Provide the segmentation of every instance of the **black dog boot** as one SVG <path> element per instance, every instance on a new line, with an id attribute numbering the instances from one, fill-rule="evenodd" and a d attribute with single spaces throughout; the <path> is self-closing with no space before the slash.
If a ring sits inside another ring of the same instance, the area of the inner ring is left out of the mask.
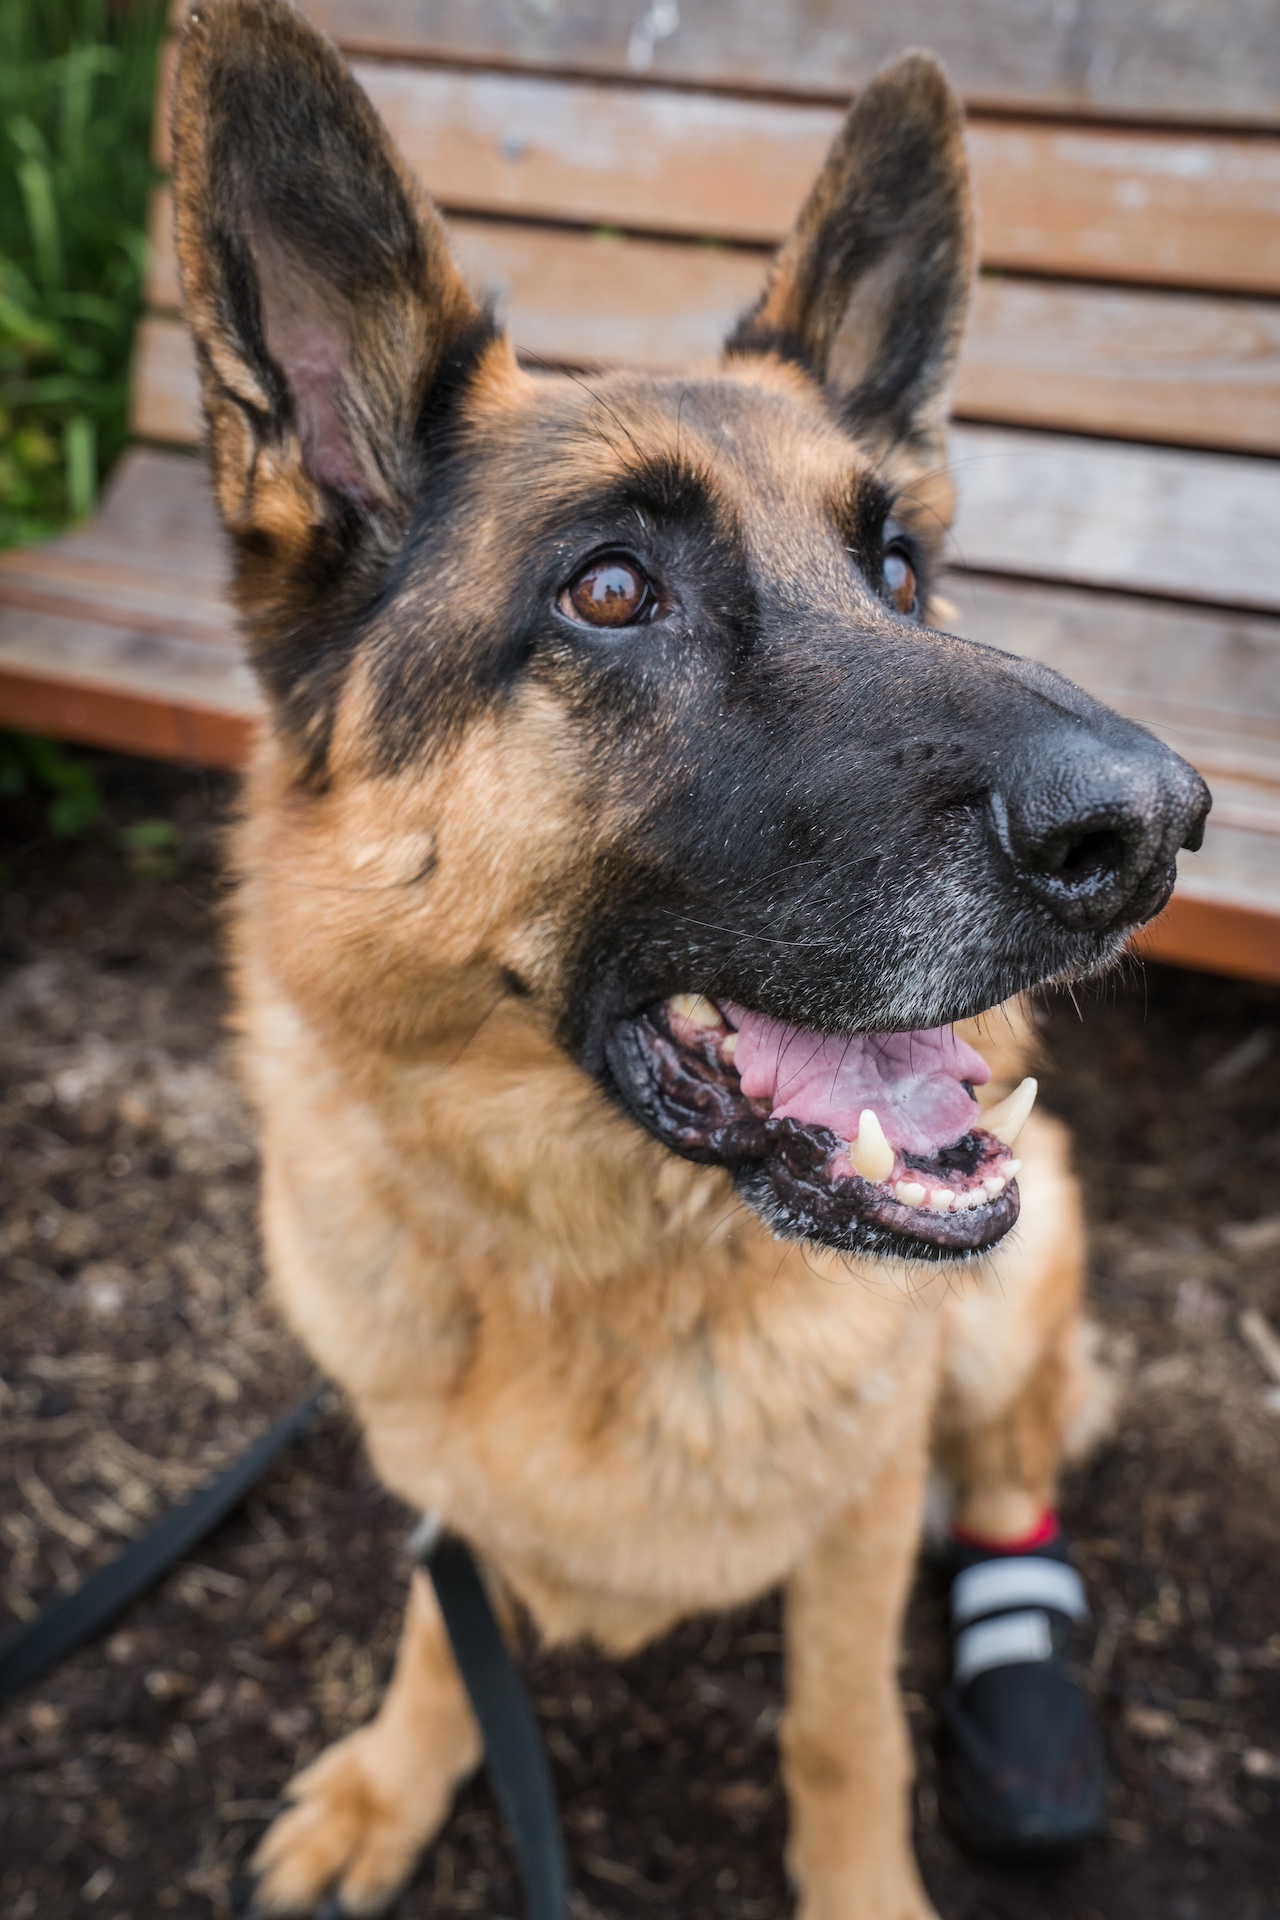
<path id="1" fill-rule="evenodd" d="M 1007 1549 L 958 1537 L 951 1542 L 943 1565 L 949 1576 L 954 1657 L 953 1678 L 943 1701 L 945 1740 L 942 1807 L 958 1838 L 976 1850 L 1007 1855 L 1043 1855 L 1069 1848 L 1098 1833 L 1103 1827 L 1107 1778 L 1101 1733 L 1092 1699 L 1072 1670 L 1068 1654 L 1073 1629 L 1090 1617 L 1083 1582 L 1068 1561 L 1062 1532 L 1051 1514 L 1032 1539 Z"/>

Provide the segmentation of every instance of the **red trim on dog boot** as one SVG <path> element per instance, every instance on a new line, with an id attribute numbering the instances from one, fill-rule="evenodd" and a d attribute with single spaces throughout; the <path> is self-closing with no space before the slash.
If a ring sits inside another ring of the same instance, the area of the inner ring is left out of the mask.
<path id="1" fill-rule="evenodd" d="M 1056 1509 L 1046 1508 L 1035 1528 L 1024 1536 L 1014 1540 L 996 1540 L 954 1524 L 951 1528 L 951 1538 L 957 1544 L 970 1550 L 993 1556 L 1019 1555 L 1042 1549 L 1056 1541 L 1062 1532 Z"/>

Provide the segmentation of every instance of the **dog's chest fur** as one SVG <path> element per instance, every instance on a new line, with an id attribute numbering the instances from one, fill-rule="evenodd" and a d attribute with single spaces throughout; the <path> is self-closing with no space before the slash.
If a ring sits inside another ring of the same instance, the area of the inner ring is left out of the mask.
<path id="1" fill-rule="evenodd" d="M 521 1059 L 519 1037 L 496 1026 L 466 1060 L 360 1072 L 338 1042 L 311 1029 L 259 961 L 242 964 L 242 1016 L 264 1128 L 265 1230 L 277 1297 L 321 1364 L 354 1398 L 378 1473 L 407 1501 L 466 1528 L 556 1638 L 588 1633 L 617 1648 L 637 1643 L 680 1613 L 744 1599 L 785 1575 L 835 1511 L 857 1497 L 897 1445 L 914 1443 L 931 1398 L 940 1318 L 911 1302 L 898 1276 L 778 1242 L 737 1205 L 722 1175 L 672 1162 L 561 1068 Z M 500 1100 L 487 1084 L 493 1060 L 510 1061 Z"/>

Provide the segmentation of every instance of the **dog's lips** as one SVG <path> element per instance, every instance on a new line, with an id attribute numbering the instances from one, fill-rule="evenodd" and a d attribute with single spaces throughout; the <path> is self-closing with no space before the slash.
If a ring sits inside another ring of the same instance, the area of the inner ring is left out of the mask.
<path id="1" fill-rule="evenodd" d="M 991 1246 L 1010 1229 L 1018 1216 L 1017 1170 L 1006 1144 L 987 1128 L 972 1089 L 991 1077 L 986 1062 L 947 1027 L 906 1034 L 833 1035 L 800 1029 L 725 1001 L 717 1005 L 697 995 L 678 995 L 616 1026 L 608 1051 L 613 1075 L 629 1106 L 661 1141 L 686 1157 L 727 1166 L 744 1196 L 776 1230 L 857 1251 L 945 1258 Z"/>

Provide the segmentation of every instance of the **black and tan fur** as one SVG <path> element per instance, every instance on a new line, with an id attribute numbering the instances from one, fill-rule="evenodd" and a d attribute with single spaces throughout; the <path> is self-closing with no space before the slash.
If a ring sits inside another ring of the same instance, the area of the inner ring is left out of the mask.
<path id="1" fill-rule="evenodd" d="M 907 555 L 927 594 L 950 509 L 944 418 L 972 262 L 960 115 L 940 70 L 923 55 L 901 61 L 858 101 L 766 289 L 715 367 L 687 378 L 532 376 L 458 278 L 440 223 L 335 53 L 280 0 L 201 0 L 186 33 L 174 121 L 178 240 L 221 511 L 234 543 L 238 603 L 271 710 L 239 828 L 235 958 L 246 1067 L 263 1122 L 265 1232 L 276 1296 L 319 1362 L 348 1392 L 387 1484 L 465 1533 L 546 1634 L 630 1648 L 684 1614 L 787 1585 L 790 1701 L 782 1741 L 805 1920 L 918 1920 L 929 1911 L 908 1849 L 907 1746 L 894 1681 L 895 1645 L 932 1444 L 970 1524 L 1012 1536 L 1051 1498 L 1064 1431 L 1079 1401 L 1080 1211 L 1058 1129 L 1034 1118 L 1025 1137 L 1022 1229 L 960 1285 L 770 1236 L 720 1165 L 690 1166 L 638 1124 L 609 1066 L 615 1022 L 676 989 L 711 990 L 826 1031 L 906 1028 L 979 1014 L 1040 979 L 1099 965 L 1158 904 L 1196 797 L 1183 779 L 1114 906 L 1065 903 L 990 826 L 991 783 L 1032 780 L 1035 757 L 1128 752 L 1134 731 L 1048 671 L 937 632 L 885 598 L 885 551 Z M 261 1852 L 263 1906 L 305 1913 L 336 1889 L 349 1912 L 375 1911 L 408 1872 L 480 1749 L 427 1586 L 415 1584 L 394 1684 L 377 1719 L 302 1775 Z M 574 630 L 557 598 L 589 556 L 624 548 L 661 584 L 661 616 L 627 636 Z M 990 1027 L 999 1088 L 1021 1061 L 1016 1024 Z"/>

